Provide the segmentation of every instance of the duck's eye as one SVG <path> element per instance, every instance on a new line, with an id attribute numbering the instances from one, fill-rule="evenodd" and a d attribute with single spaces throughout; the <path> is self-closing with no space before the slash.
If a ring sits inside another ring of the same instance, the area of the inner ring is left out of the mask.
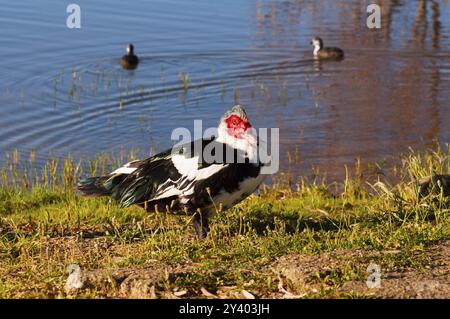
<path id="1" fill-rule="evenodd" d="M 233 121 L 232 119 L 232 124 L 235 125 L 239 124 L 238 123 L 238 122 L 235 118 Z"/>

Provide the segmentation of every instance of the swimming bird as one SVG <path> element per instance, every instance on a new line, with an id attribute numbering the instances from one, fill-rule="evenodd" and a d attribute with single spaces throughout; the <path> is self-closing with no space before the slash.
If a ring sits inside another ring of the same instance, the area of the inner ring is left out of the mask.
<path id="1" fill-rule="evenodd" d="M 132 70 L 137 68 L 139 61 L 138 57 L 134 54 L 134 48 L 133 44 L 129 43 L 127 46 L 126 53 L 120 60 L 120 63 L 123 68 L 128 70 Z"/>
<path id="2" fill-rule="evenodd" d="M 318 58 L 319 59 L 327 59 L 342 60 L 344 57 L 344 53 L 342 49 L 335 47 L 323 47 L 323 40 L 319 37 L 315 37 L 311 40 L 310 44 L 314 47 L 314 52 L 313 50 L 314 57 Z"/>
<path id="3" fill-rule="evenodd" d="M 128 163 L 105 176 L 90 177 L 80 180 L 77 189 L 86 195 L 97 196 L 110 196 L 119 202 L 122 207 L 127 207 L 135 204 L 150 212 L 166 211 L 176 214 L 184 214 L 193 215 L 193 225 L 200 240 L 206 237 L 209 229 L 209 218 L 219 211 L 228 209 L 241 201 L 254 192 L 263 181 L 266 175 L 261 172 L 264 165 L 258 157 L 259 146 L 248 117 L 242 106 L 236 105 L 225 113 L 221 118 L 217 130 L 217 138 L 205 138 L 182 144 L 146 159 L 133 161 Z"/>

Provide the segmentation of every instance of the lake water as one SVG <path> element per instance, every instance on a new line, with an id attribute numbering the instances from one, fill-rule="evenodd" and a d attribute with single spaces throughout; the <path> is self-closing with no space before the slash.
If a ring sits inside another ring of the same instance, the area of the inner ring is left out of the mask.
<path id="1" fill-rule="evenodd" d="M 75 159 L 89 159 L 100 153 L 126 151 L 138 147 L 140 157 L 171 147 L 171 131 L 177 127 L 193 128 L 193 119 L 202 119 L 204 127 L 215 126 L 220 116 L 237 101 L 245 107 L 254 127 L 279 127 L 281 169 L 287 171 L 295 156 L 299 162 L 291 169 L 298 175 L 310 175 L 312 166 L 318 167 L 331 178 L 342 179 L 345 164 L 351 164 L 359 157 L 363 162 L 388 160 L 411 147 L 422 150 L 433 145 L 434 141 L 450 142 L 450 3 L 446 1 L 279 1 L 257 0 L 136 1 L 74 0 L 81 8 L 81 29 L 69 29 L 66 25 L 68 0 L 24 0 L 12 2 L 1 1 L 0 24 L 0 165 L 15 148 L 25 160 L 35 150 L 38 165 L 50 156 L 63 157 L 70 153 Z M 347 56 L 342 62 L 314 62 L 309 41 L 315 35 L 323 37 L 325 45 L 341 47 Z M 143 60 L 135 72 L 122 71 L 118 63 L 128 42 L 134 43 L 136 54 Z M 381 4 L 382 10 L 382 27 L 376 31 L 366 28 L 366 5 L 372 2 Z M 188 77 L 188 90 L 183 89 L 181 77 Z"/>

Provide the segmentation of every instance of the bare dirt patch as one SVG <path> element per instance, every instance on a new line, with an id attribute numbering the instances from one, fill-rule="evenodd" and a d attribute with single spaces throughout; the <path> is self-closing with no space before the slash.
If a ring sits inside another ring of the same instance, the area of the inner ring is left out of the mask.
<path id="1" fill-rule="evenodd" d="M 366 281 L 369 274 L 366 269 L 372 261 L 379 262 L 389 254 L 402 254 L 402 250 L 386 251 L 344 250 L 325 253 L 313 256 L 308 256 L 293 254 L 280 257 L 270 268 L 279 276 L 281 283 L 285 285 L 279 287 L 285 292 L 273 297 L 279 297 L 287 293 L 300 297 L 314 296 L 321 292 L 328 290 L 336 290 L 336 296 L 354 295 L 378 298 L 450 298 L 450 241 L 446 241 L 428 248 L 423 252 L 429 260 L 429 264 L 419 269 L 408 267 L 403 269 L 384 272 L 381 268 L 381 286 L 377 288 L 368 288 Z"/>

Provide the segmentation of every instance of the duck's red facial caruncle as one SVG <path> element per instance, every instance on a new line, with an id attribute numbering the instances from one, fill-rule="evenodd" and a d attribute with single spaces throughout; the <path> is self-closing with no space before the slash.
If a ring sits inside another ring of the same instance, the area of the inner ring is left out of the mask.
<path id="1" fill-rule="evenodd" d="M 236 138 L 243 138 L 243 136 L 251 126 L 249 122 L 244 120 L 237 115 L 233 114 L 225 120 L 225 121 L 227 125 L 228 134 Z"/>

